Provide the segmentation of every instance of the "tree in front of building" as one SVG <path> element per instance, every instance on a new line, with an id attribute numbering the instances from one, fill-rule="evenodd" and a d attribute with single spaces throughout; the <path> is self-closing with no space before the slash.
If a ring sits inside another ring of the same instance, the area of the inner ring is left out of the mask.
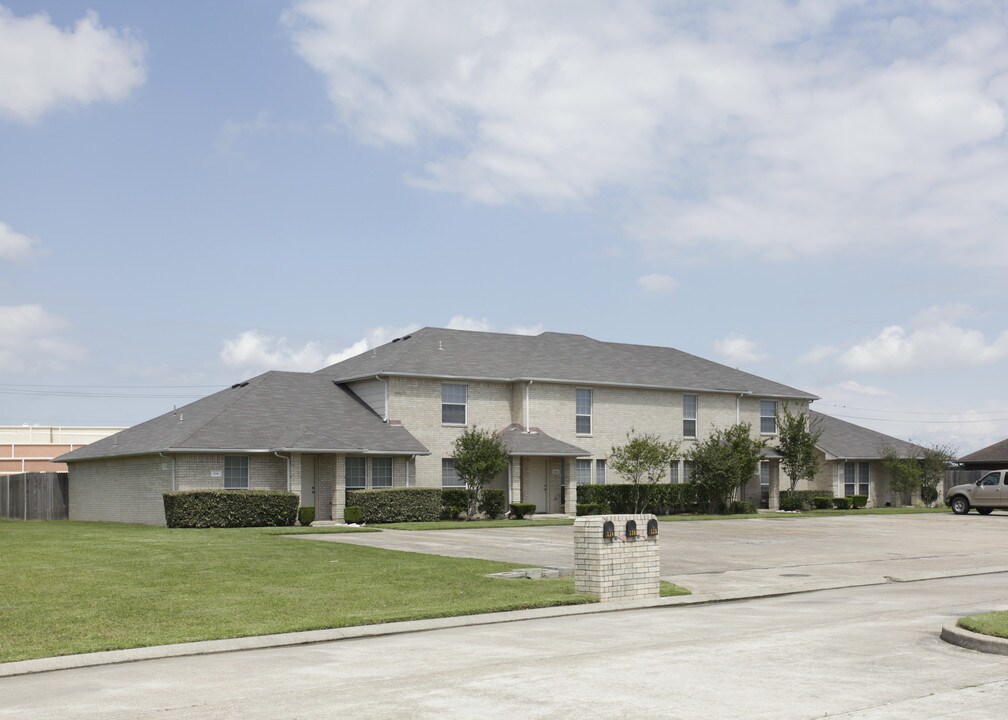
<path id="1" fill-rule="evenodd" d="M 757 473 L 762 456 L 762 451 L 766 446 L 766 440 L 753 438 L 751 425 L 747 423 L 738 423 L 726 429 L 715 429 L 705 440 L 697 442 L 685 455 L 692 468 L 692 482 L 696 485 L 700 502 L 706 504 L 707 512 L 725 512 L 737 490 Z"/>
<path id="2" fill-rule="evenodd" d="M 648 433 L 638 435 L 632 429 L 624 445 L 612 448 L 608 460 L 608 465 L 634 487 L 632 494 L 634 513 L 643 512 L 651 501 L 651 488 L 670 471 L 671 463 L 679 459 L 679 443 L 675 441 L 664 441 L 656 435 Z"/>
<path id="3" fill-rule="evenodd" d="M 930 505 L 938 500 L 941 494 L 938 488 L 943 485 L 946 474 L 952 463 L 958 455 L 957 449 L 949 444 L 935 444 L 924 447 L 920 458 L 921 476 L 921 500 Z"/>
<path id="4" fill-rule="evenodd" d="M 481 495 L 486 485 L 498 474 L 506 470 L 508 463 L 508 453 L 500 437 L 489 429 L 482 429 L 474 426 L 463 431 L 453 442 L 453 466 L 460 479 L 465 483 L 468 503 L 467 510 L 467 518 L 472 520 L 477 514 Z"/>
<path id="5" fill-rule="evenodd" d="M 921 464 L 917 457 L 900 455 L 896 449 L 890 446 L 883 449 L 881 453 L 881 462 L 890 475 L 890 486 L 893 493 L 898 494 L 905 505 L 911 504 L 913 490 L 921 486 L 922 474 Z"/>
<path id="6" fill-rule="evenodd" d="M 781 456 L 780 464 L 790 479 L 790 492 L 793 493 L 799 480 L 813 481 L 820 468 L 820 463 L 817 448 L 822 432 L 817 423 L 813 423 L 807 414 L 802 412 L 792 414 L 786 403 L 777 415 L 778 437 L 777 450 Z"/>

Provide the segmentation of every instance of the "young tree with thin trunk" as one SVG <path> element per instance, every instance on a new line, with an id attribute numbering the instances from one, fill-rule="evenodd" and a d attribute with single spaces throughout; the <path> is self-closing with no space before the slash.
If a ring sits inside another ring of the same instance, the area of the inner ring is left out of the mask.
<path id="1" fill-rule="evenodd" d="M 475 427 L 465 429 L 453 442 L 453 463 L 456 473 L 466 484 L 468 501 L 467 518 L 472 519 L 477 514 L 480 497 L 485 486 L 498 474 L 506 470 L 508 463 L 508 453 L 500 437 L 489 429 L 482 429 Z"/>
<path id="2" fill-rule="evenodd" d="M 634 486 L 634 513 L 643 512 L 650 502 L 652 487 L 668 473 L 672 462 L 679 459 L 679 442 L 664 441 L 654 434 L 636 435 L 632 429 L 624 445 L 612 448 L 607 464 L 627 481 Z"/>
<path id="3" fill-rule="evenodd" d="M 727 510 L 733 494 L 754 476 L 758 469 L 766 441 L 752 438 L 752 429 L 750 423 L 738 423 L 728 428 L 714 430 L 708 438 L 695 444 L 686 454 L 686 458 L 692 465 L 692 481 L 696 484 L 701 501 L 706 501 L 708 512 L 723 512 Z"/>
<path id="4" fill-rule="evenodd" d="M 956 448 L 949 444 L 935 444 L 924 447 L 920 460 L 921 472 L 921 500 L 930 505 L 940 498 L 941 493 L 937 488 L 944 483 L 946 473 L 959 453 Z"/>
<path id="5" fill-rule="evenodd" d="M 904 505 L 911 505 L 912 491 L 921 485 L 921 465 L 917 457 L 901 455 L 896 449 L 890 446 L 883 449 L 881 455 L 881 462 L 890 474 L 890 486 L 893 492 L 899 494 Z"/>
<path id="6" fill-rule="evenodd" d="M 798 480 L 810 482 L 814 479 L 820 468 L 817 446 L 823 430 L 810 420 L 807 413 L 800 412 L 793 414 L 785 403 L 777 415 L 778 435 L 777 449 L 781 456 L 781 466 L 790 479 L 790 492 L 794 493 Z"/>

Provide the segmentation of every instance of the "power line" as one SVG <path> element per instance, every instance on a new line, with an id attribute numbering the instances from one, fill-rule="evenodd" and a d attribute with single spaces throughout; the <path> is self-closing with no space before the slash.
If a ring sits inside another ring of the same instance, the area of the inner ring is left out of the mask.
<path id="1" fill-rule="evenodd" d="M 941 420 L 937 419 L 927 420 L 923 420 L 892 418 L 886 418 L 855 416 L 835 414 L 834 417 L 849 419 L 868 420 L 878 422 L 901 423 L 938 424 L 960 424 L 973 423 L 996 422 L 1008 422 L 1008 417 L 1002 418 L 992 418 L 963 420 L 947 419 Z"/>
<path id="2" fill-rule="evenodd" d="M 833 408 L 879 413 L 921 415 L 942 415 L 946 416 L 951 415 L 988 414 L 1004 414 L 1008 415 L 1008 409 L 982 411 L 976 410 L 971 410 L 958 412 L 952 411 L 906 411 L 872 408 L 854 407 L 854 406 L 823 403 L 816 401 L 815 404 Z"/>

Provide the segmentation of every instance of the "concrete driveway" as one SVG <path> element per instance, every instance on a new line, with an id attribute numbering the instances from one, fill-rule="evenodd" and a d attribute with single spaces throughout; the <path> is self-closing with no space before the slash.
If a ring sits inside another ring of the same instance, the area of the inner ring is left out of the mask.
<path id="1" fill-rule="evenodd" d="M 890 579 L 900 581 L 1008 570 L 1008 514 L 955 516 L 949 513 L 912 515 L 859 515 L 805 518 L 764 516 L 742 520 L 715 520 L 661 523 L 659 537 L 663 578 L 698 593 L 758 592 L 828 584 L 839 586 L 849 582 Z M 569 567 L 573 566 L 573 527 L 549 526 L 439 531 L 384 531 L 380 533 L 336 534 L 296 537 L 308 541 L 340 542 L 407 551 L 512 562 L 530 566 Z"/>

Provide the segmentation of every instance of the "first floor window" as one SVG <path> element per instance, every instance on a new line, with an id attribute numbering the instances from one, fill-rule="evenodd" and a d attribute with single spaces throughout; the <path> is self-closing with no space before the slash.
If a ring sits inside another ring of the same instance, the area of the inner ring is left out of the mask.
<path id="1" fill-rule="evenodd" d="M 767 461 L 761 461 L 759 469 L 761 500 L 761 505 L 768 508 L 769 498 L 770 472 L 770 463 Z"/>
<path id="2" fill-rule="evenodd" d="M 697 434 L 697 421 L 698 399 L 698 395 L 683 395 L 683 437 L 690 438 L 695 438 Z"/>
<path id="3" fill-rule="evenodd" d="M 683 461 L 682 482 L 687 483 L 692 481 L 692 464 L 688 461 Z"/>
<path id="4" fill-rule="evenodd" d="M 844 466 L 844 495 L 849 496 L 857 494 L 867 496 L 869 495 L 870 485 L 870 464 L 867 462 L 846 462 Z"/>
<path id="5" fill-rule="evenodd" d="M 761 434 L 777 434 L 777 422 L 776 418 L 777 410 L 777 401 L 767 400 L 760 400 L 760 430 Z"/>
<path id="6" fill-rule="evenodd" d="M 670 483 L 675 484 L 680 483 L 679 462 L 675 461 L 670 464 Z"/>
<path id="7" fill-rule="evenodd" d="M 465 483 L 458 475 L 454 467 L 454 462 L 452 458 L 444 458 L 442 461 L 442 487 L 464 487 Z"/>
<path id="8" fill-rule="evenodd" d="M 596 484 L 606 484 L 606 460 L 602 459 L 596 460 Z"/>
<path id="9" fill-rule="evenodd" d="M 577 388 L 576 393 L 576 434 L 581 435 L 590 435 L 592 432 L 592 418 L 593 392 L 591 389 Z"/>
<path id="10" fill-rule="evenodd" d="M 372 477 L 372 488 L 389 488 L 393 486 L 393 469 L 392 458 L 388 457 L 375 457 L 371 459 Z"/>
<path id="11" fill-rule="evenodd" d="M 224 489 L 249 489 L 249 465 L 247 456 L 224 456 Z"/>
<path id="12" fill-rule="evenodd" d="M 592 460 L 577 459 L 576 462 L 576 481 L 577 485 L 584 485 L 591 484 L 591 474 Z"/>
<path id="13" fill-rule="evenodd" d="M 347 457 L 345 460 L 345 483 L 347 489 L 364 489 L 366 486 L 366 458 L 362 457 Z"/>

